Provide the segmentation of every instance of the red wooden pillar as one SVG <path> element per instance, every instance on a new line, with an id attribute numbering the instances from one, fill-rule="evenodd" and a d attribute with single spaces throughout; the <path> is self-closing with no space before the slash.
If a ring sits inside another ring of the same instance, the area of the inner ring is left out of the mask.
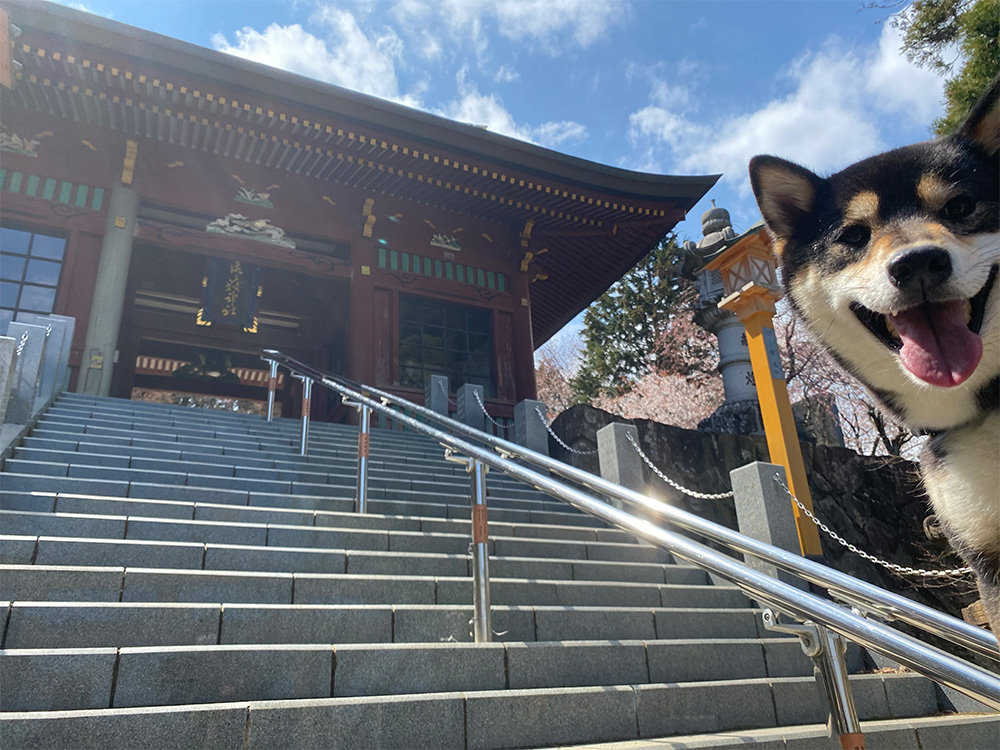
<path id="1" fill-rule="evenodd" d="M 351 255 L 352 259 L 352 270 L 348 327 L 348 352 L 347 373 L 350 378 L 360 383 L 375 384 L 375 341 L 380 332 L 376 330 L 375 299 L 372 271 L 374 263 L 374 251 L 370 240 L 362 239 L 352 243 Z"/>
<path id="2" fill-rule="evenodd" d="M 518 401 L 537 398 L 534 361 L 534 351 L 530 307 L 530 287 L 529 274 L 524 272 L 515 272 L 512 277 L 512 288 L 515 304 L 512 333 L 514 362 L 514 374 Z"/>

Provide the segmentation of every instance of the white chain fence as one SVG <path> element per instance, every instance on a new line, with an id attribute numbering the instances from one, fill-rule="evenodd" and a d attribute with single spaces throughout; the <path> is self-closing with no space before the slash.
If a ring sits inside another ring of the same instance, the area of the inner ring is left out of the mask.
<path id="1" fill-rule="evenodd" d="M 507 426 L 491 417 L 487 411 L 484 403 L 478 391 L 474 389 L 470 392 L 472 392 L 481 411 L 488 421 L 500 430 L 502 436 L 507 436 Z"/>
<path id="2" fill-rule="evenodd" d="M 626 432 L 626 438 L 631 446 L 635 449 L 637 453 L 652 471 L 662 480 L 670 486 L 682 493 L 691 497 L 708 500 L 720 500 L 734 497 L 732 491 L 720 493 L 703 493 L 691 490 L 679 484 L 667 476 L 657 467 L 652 462 L 648 457 L 641 449 L 630 433 Z"/>
<path id="3" fill-rule="evenodd" d="M 590 450 L 582 450 L 574 449 L 563 441 L 551 428 L 547 422 L 545 417 L 540 408 L 536 404 L 535 412 L 549 434 L 555 439 L 558 444 L 571 453 L 578 455 L 592 455 L 598 453 L 598 449 Z"/>
<path id="4" fill-rule="evenodd" d="M 841 545 L 866 560 L 898 574 L 940 578 L 953 578 L 966 576 L 972 573 L 972 568 L 966 567 L 934 571 L 903 566 L 884 560 L 862 550 L 850 543 L 828 527 L 794 495 L 778 473 L 774 473 L 774 480 L 797 506 L 816 526 Z"/>

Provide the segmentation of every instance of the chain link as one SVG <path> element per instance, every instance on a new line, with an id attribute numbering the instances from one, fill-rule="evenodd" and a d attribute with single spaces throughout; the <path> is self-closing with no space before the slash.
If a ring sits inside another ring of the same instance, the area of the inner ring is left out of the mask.
<path id="1" fill-rule="evenodd" d="M 479 407 L 486 419 L 502 431 L 501 434 L 506 436 L 506 426 L 491 417 L 488 413 L 478 390 L 472 389 L 471 392 L 472 392 Z"/>
<path id="2" fill-rule="evenodd" d="M 782 479 L 780 475 L 776 473 L 773 477 L 775 481 L 793 501 L 797 506 L 816 526 L 841 545 L 866 560 L 898 574 L 913 575 L 940 578 L 947 578 L 962 577 L 973 572 L 971 568 L 967 567 L 934 571 L 903 566 L 881 559 L 862 550 L 847 541 L 828 527 L 794 495 Z"/>
<path id="3" fill-rule="evenodd" d="M 592 455 L 598 453 L 597 449 L 584 451 L 573 448 L 564 442 L 551 428 L 547 422 L 540 408 L 536 404 L 535 411 L 548 433 L 555 439 L 558 444 L 571 453 L 578 455 Z"/>
<path id="4" fill-rule="evenodd" d="M 445 396 L 446 402 L 450 406 L 456 405 L 455 401 L 451 399 L 447 390 L 444 385 L 444 381 L 438 379 L 437 384 L 443 395 Z"/>
<path id="5" fill-rule="evenodd" d="M 652 471 L 662 480 L 670 486 L 682 493 L 694 498 L 710 500 L 720 500 L 733 497 L 733 491 L 721 493 L 703 493 L 691 490 L 679 484 L 668 477 L 657 467 L 651 461 L 641 449 L 630 433 L 626 432 L 625 435 L 627 440 L 637 453 Z"/>
<path id="6" fill-rule="evenodd" d="M 16 354 L 19 358 L 21 356 L 28 340 L 28 332 L 24 331 L 17 345 Z"/>

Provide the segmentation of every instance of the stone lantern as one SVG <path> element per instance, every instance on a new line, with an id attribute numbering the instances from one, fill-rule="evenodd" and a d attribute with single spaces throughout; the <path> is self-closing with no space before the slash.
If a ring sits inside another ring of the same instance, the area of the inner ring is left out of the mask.
<path id="1" fill-rule="evenodd" d="M 718 304 L 726 294 L 721 273 L 717 270 L 706 270 L 705 266 L 746 235 L 736 235 L 732 227 L 729 212 L 723 208 L 716 207 L 712 207 L 701 216 L 703 237 L 698 243 L 687 241 L 683 248 L 689 253 L 685 265 L 694 275 L 700 293 L 694 320 L 703 328 L 716 336 L 719 344 L 720 361 L 718 367 L 723 380 L 724 402 L 711 416 L 699 424 L 699 429 L 736 434 L 757 434 L 763 430 L 752 366 L 743 323 L 730 311 L 719 308 Z"/>

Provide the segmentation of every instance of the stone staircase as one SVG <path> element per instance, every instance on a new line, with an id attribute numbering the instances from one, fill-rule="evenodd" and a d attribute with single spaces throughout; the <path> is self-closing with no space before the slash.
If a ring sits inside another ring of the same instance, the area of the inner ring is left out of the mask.
<path id="1" fill-rule="evenodd" d="M 603 748 L 826 747 L 826 711 L 797 640 L 768 633 L 740 591 L 495 472 L 488 476 L 494 644 L 471 644 L 469 477 L 434 442 L 416 435 L 373 429 L 369 515 L 353 514 L 357 428 L 314 423 L 308 458 L 298 456 L 298 422 L 63 394 L 5 462 L 0 479 L 0 592 L 3 614 L 0 659 L 0 747 L 486 748 L 584 745 Z M 995 715 L 952 714 L 957 706 L 931 682 L 907 672 L 874 672 L 851 678 L 871 747 L 971 748 L 996 746 L 1000 725 Z M 857 670 L 872 662 L 855 648 L 850 659 Z"/>

